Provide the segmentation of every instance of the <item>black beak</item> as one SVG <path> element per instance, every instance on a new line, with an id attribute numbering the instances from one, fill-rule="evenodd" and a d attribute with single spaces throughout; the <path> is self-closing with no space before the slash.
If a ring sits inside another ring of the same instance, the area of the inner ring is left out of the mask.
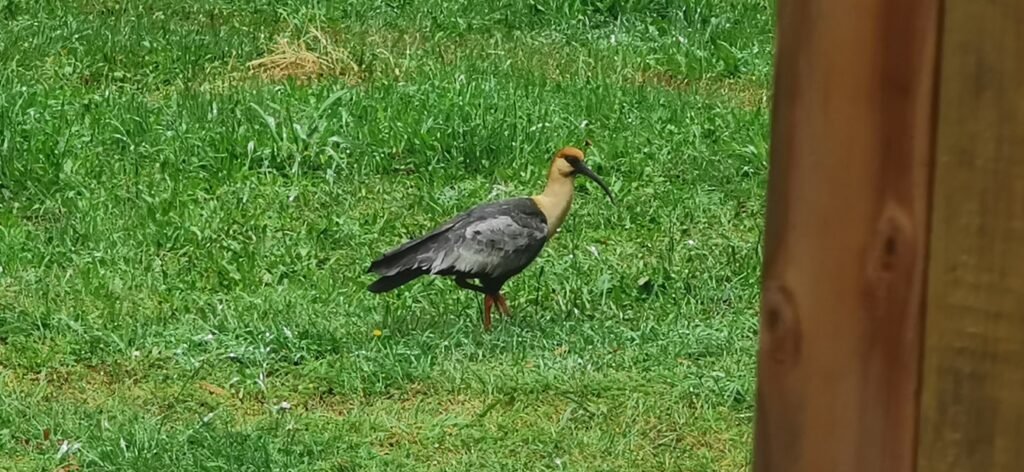
<path id="1" fill-rule="evenodd" d="M 597 183 L 608 196 L 611 202 L 616 203 L 610 190 L 600 177 L 596 174 L 580 160 L 576 159 L 569 159 L 568 161 L 576 172 L 585 176 Z"/>

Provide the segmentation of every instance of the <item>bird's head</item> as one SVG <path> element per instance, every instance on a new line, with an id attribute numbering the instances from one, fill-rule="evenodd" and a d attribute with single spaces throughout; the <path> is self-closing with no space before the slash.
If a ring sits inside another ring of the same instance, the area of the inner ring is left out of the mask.
<path id="1" fill-rule="evenodd" d="M 558 176 L 565 178 L 573 178 L 577 175 L 582 174 L 597 183 L 608 196 L 611 201 L 614 202 L 614 198 L 610 190 L 600 177 L 589 168 L 584 162 L 585 155 L 581 149 L 572 146 L 563 148 L 556 153 L 552 164 L 551 173 L 551 177 Z"/>

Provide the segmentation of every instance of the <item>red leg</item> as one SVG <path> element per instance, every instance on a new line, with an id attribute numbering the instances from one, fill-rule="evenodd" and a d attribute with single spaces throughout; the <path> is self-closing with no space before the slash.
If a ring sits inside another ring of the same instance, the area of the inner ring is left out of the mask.
<path id="1" fill-rule="evenodd" d="M 491 310 L 494 302 L 493 298 L 489 295 L 485 295 L 484 302 L 484 317 L 483 324 L 486 331 L 491 331 Z"/>
<path id="2" fill-rule="evenodd" d="M 498 306 L 501 313 L 506 316 L 511 316 L 511 312 L 507 304 L 506 298 L 502 294 L 498 293 L 496 298 L 496 302 Z"/>

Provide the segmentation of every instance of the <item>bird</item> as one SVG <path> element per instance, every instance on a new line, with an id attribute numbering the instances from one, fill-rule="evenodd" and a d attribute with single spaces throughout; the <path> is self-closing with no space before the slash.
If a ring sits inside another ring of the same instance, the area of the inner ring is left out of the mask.
<path id="1" fill-rule="evenodd" d="M 566 219 L 573 200 L 575 176 L 582 175 L 596 182 L 614 205 L 615 199 L 606 183 L 584 163 L 584 151 L 568 145 L 555 153 L 549 168 L 546 185 L 541 193 L 532 196 L 505 199 L 478 205 L 451 218 L 424 235 L 406 242 L 388 251 L 371 263 L 366 272 L 380 276 L 367 287 L 371 293 L 384 293 L 398 288 L 424 275 L 452 277 L 458 287 L 482 294 L 484 298 L 483 328 L 490 332 L 492 307 L 496 305 L 503 316 L 512 315 L 505 297 L 501 292 L 504 284 L 531 264 Z"/>

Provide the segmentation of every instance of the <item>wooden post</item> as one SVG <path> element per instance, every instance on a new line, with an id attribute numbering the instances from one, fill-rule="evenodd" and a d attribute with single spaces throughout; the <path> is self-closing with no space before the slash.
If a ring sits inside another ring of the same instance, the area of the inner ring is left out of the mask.
<path id="1" fill-rule="evenodd" d="M 1024 465 L 1024 28 L 1024 2 L 1017 0 L 781 0 L 778 12 L 778 40 L 759 359 L 755 470 L 766 472 L 838 471 L 1007 472 L 1020 470 Z"/>
<path id="2" fill-rule="evenodd" d="M 932 145 L 938 11 L 938 0 L 780 0 L 778 7 L 777 51 L 758 376 L 755 470 L 766 472 L 858 472 L 913 471 L 914 461 L 920 339 L 928 235 L 928 196 Z"/>
<path id="3" fill-rule="evenodd" d="M 1017 0 L 991 1 L 947 0 L 944 14 L 941 84 L 937 129 L 931 245 L 920 428 L 919 470 L 933 472 L 975 471 L 1006 472 L 1024 470 L 1024 28 L 1024 2 Z"/>

